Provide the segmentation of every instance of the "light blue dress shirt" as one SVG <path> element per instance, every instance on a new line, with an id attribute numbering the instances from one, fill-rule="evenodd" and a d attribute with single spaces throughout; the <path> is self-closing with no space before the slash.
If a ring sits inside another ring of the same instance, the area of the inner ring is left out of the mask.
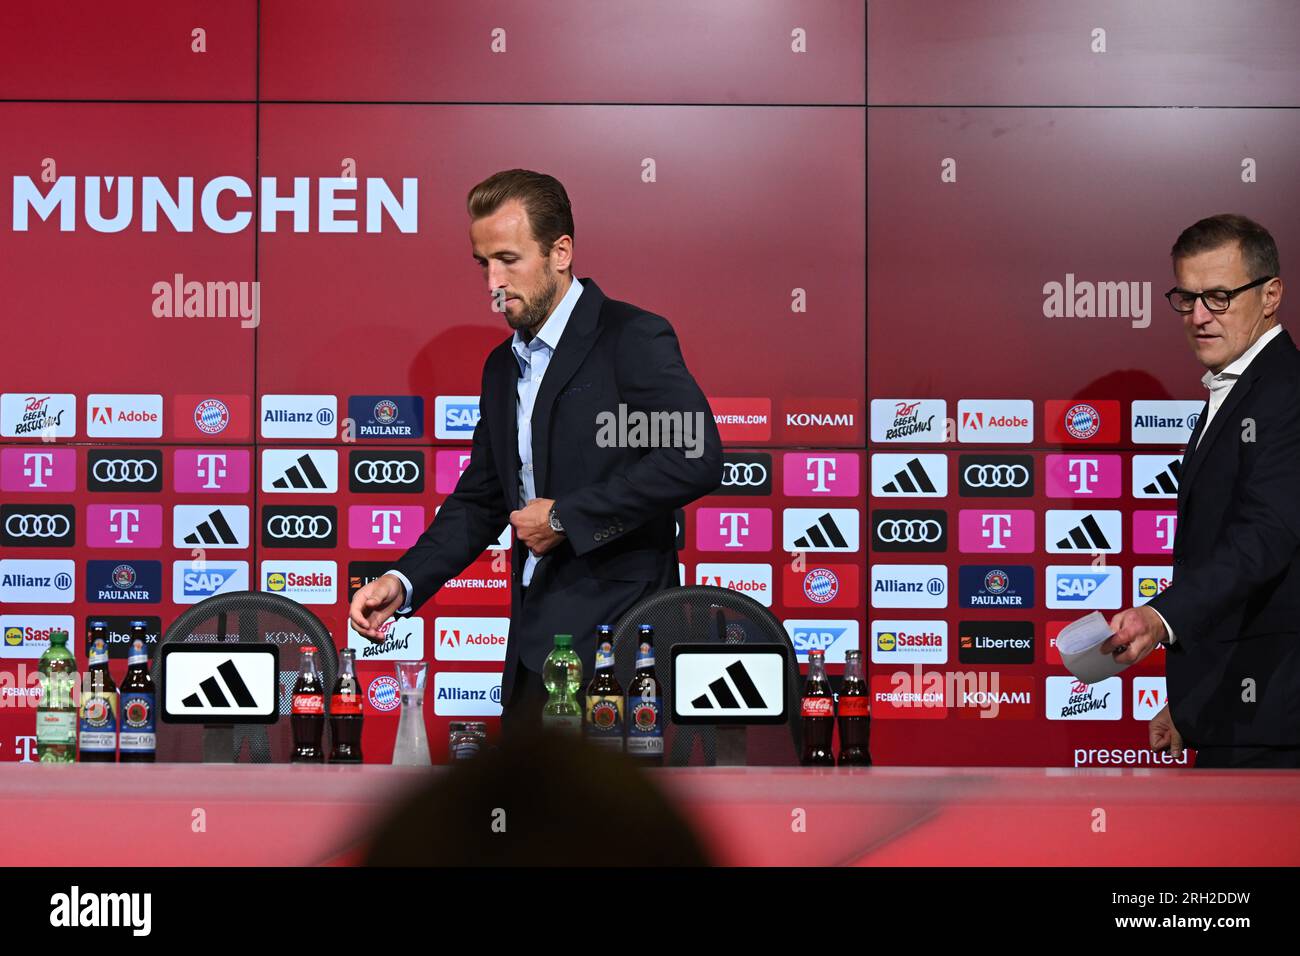
<path id="1" fill-rule="evenodd" d="M 519 330 L 515 331 L 511 341 L 511 347 L 519 364 L 520 374 L 517 384 L 516 416 L 518 441 L 520 502 L 521 508 L 537 496 L 533 465 L 531 419 L 539 387 L 583 289 L 582 283 L 573 276 L 569 288 L 533 338 L 526 343 Z M 400 580 L 405 590 L 406 600 L 397 613 L 410 613 L 413 587 L 405 575 L 394 569 L 387 572 Z M 522 584 L 528 586 L 540 558 L 529 552 L 522 573 Z"/>

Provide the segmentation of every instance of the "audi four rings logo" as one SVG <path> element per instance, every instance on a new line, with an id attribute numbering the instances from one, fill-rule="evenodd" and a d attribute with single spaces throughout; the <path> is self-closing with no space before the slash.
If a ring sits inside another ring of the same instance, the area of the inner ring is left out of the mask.
<path id="1" fill-rule="evenodd" d="M 67 516 L 56 514 L 37 514 L 13 513 L 8 516 L 4 524 L 6 535 L 17 538 L 56 538 L 66 536 L 71 530 L 71 521 Z"/>
<path id="2" fill-rule="evenodd" d="M 882 541 L 889 543 L 932 543 L 940 540 L 943 530 L 939 522 L 934 520 L 890 520 L 881 522 L 877 526 L 877 531 Z"/>
<path id="3" fill-rule="evenodd" d="M 721 484 L 710 494 L 722 496 L 762 496 L 772 494 L 772 455 L 755 452 L 725 452 L 724 457 L 723 472 Z"/>
<path id="4" fill-rule="evenodd" d="M 395 484 L 412 485 L 420 479 L 420 469 L 417 462 L 409 460 L 404 461 L 360 459 L 353 463 L 353 475 L 359 484 Z"/>
<path id="5" fill-rule="evenodd" d="M 873 548 L 880 551 L 944 551 L 947 547 L 947 514 L 941 510 L 909 511 L 879 510 L 872 513 L 872 526 Z"/>
<path id="6" fill-rule="evenodd" d="M 722 486 L 735 486 L 756 487 L 767 481 L 768 471 L 761 463 L 741 463 L 729 462 L 724 464 Z"/>
<path id="7" fill-rule="evenodd" d="M 963 455 L 959 457 L 958 472 L 961 495 L 965 497 L 1032 497 L 1034 482 L 1033 458 L 1027 455 L 993 456 Z"/>
<path id="8" fill-rule="evenodd" d="M 334 523 L 325 515 L 275 515 L 268 519 L 266 529 L 269 536 L 276 539 L 302 538 L 323 539 L 328 537 L 333 533 Z"/>
<path id="9" fill-rule="evenodd" d="M 1024 486 L 1029 480 L 1028 469 L 1020 465 L 969 465 L 963 472 L 964 479 L 972 487 L 1005 488 L 1018 488 Z"/>
<path id="10" fill-rule="evenodd" d="M 268 506 L 263 510 L 262 541 L 263 547 L 274 548 L 294 547 L 307 548 L 334 548 L 337 543 L 337 510 L 332 507 L 286 506 Z"/>
<path id="11" fill-rule="evenodd" d="M 101 459 L 93 463 L 91 471 L 93 478 L 100 482 L 131 483 L 146 483 L 154 481 L 158 476 L 158 467 L 155 461 L 147 459 Z"/>

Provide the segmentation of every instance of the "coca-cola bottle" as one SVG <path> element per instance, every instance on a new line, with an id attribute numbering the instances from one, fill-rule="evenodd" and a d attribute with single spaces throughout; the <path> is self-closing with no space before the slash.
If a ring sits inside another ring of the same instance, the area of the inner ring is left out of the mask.
<path id="1" fill-rule="evenodd" d="M 835 766 L 832 744 L 835 718 L 834 702 L 825 670 L 824 650 L 811 650 L 808 654 L 808 674 L 801 704 L 802 729 L 804 742 L 801 763 L 806 766 Z"/>
<path id="2" fill-rule="evenodd" d="M 842 766 L 871 766 L 871 758 L 869 753 L 870 709 L 860 650 L 845 651 L 846 662 L 841 690 L 838 701 L 838 717 L 840 736 L 840 747 L 838 764 Z"/>
<path id="3" fill-rule="evenodd" d="M 312 647 L 303 647 L 301 651 L 300 672 L 292 693 L 291 718 L 294 746 L 291 762 L 324 762 L 322 743 L 325 718 L 324 690 L 316 664 L 316 650 Z"/>
<path id="4" fill-rule="evenodd" d="M 340 671 L 331 695 L 330 718 L 332 749 L 329 758 L 329 763 L 362 763 L 361 736 L 363 717 L 359 687 L 355 672 L 355 649 L 343 649 L 341 653 Z"/>

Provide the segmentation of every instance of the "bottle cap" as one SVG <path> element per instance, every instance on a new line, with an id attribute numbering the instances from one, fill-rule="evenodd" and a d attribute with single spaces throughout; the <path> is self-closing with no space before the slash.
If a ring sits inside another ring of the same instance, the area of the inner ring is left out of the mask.
<path id="1" fill-rule="evenodd" d="M 557 634 L 555 637 L 555 647 L 572 647 L 572 634 Z"/>

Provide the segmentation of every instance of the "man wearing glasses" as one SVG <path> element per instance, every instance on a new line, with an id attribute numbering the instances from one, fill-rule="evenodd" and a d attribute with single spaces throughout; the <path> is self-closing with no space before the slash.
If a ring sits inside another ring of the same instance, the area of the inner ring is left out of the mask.
<path id="1" fill-rule="evenodd" d="M 1276 244 L 1266 228 L 1242 216 L 1225 214 L 1203 219 L 1183 231 L 1171 251 L 1177 285 L 1166 294 L 1197 358 L 1208 370 L 1201 379 L 1210 396 L 1187 446 L 1180 475 L 1171 585 L 1145 605 L 1121 611 L 1110 621 L 1113 634 L 1101 648 L 1126 664 L 1143 659 L 1158 643 L 1165 644 L 1168 703 L 1149 724 L 1151 747 L 1179 756 L 1186 745 L 1197 750 L 1197 767 L 1300 767 L 1300 352 L 1277 320 L 1283 290 Z"/>

